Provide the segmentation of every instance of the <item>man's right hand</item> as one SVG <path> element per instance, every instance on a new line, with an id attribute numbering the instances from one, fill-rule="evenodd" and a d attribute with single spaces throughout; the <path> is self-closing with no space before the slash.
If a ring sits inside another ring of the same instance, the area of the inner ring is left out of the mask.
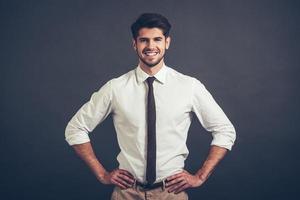
<path id="1" fill-rule="evenodd" d="M 105 172 L 105 173 L 103 177 L 100 181 L 104 184 L 113 184 L 121 188 L 122 189 L 126 189 L 130 187 L 134 184 L 135 180 L 132 174 L 129 172 L 125 170 L 121 169 L 116 169 L 111 172 Z"/>

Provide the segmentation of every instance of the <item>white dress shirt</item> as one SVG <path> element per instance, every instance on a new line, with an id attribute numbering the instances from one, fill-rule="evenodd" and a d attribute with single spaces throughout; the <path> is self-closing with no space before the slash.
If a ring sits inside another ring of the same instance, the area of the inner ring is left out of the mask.
<path id="1" fill-rule="evenodd" d="M 156 168 L 157 182 L 183 169 L 185 160 L 189 152 L 186 145 L 186 141 L 192 118 L 192 112 L 194 112 L 204 128 L 211 133 L 213 138 L 211 145 L 215 145 L 226 148 L 230 150 L 236 138 L 235 129 L 229 120 L 202 83 L 195 78 L 180 73 L 171 68 L 164 65 L 158 73 L 153 76 L 157 79 L 153 83 L 156 108 L 156 125 L 157 159 Z M 117 135 L 117 139 L 121 150 L 117 158 L 119 164 L 119 168 L 124 169 L 133 174 L 138 181 L 145 182 L 147 146 L 147 130 L 146 115 L 148 86 L 145 80 L 150 76 L 138 67 L 119 77 L 109 81 L 93 94 L 88 102 L 82 106 L 70 121 L 66 128 L 65 135 L 67 142 L 71 145 L 85 143 L 90 141 L 88 134 L 111 113 Z"/>

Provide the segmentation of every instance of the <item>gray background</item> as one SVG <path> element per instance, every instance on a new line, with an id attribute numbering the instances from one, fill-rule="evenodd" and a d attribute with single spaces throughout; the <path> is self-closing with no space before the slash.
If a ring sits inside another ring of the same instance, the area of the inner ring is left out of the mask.
<path id="1" fill-rule="evenodd" d="M 72 200 L 87 199 L 108 199 L 113 187 L 100 184 L 64 140 L 64 130 L 67 123 L 80 106 L 88 100 L 91 94 L 107 81 L 132 69 L 137 63 L 137 57 L 132 48 L 129 26 L 141 12 L 158 12 L 168 17 L 173 26 L 171 33 L 173 40 L 165 62 L 180 72 L 196 77 L 204 83 L 236 127 L 237 135 L 236 145 L 221 163 L 210 178 L 202 187 L 188 190 L 191 199 L 204 199 L 208 200 L 221 199 L 242 200 L 265 199 L 294 199 L 298 188 L 299 168 L 299 77 L 299 1 L 155 1 L 121 0 L 119 1 L 1 1 L 0 6 L 1 31 L 0 36 L 1 96 L 0 185 L 1 199 L 41 199 L 45 200 L 64 199 Z M 107 169 L 111 170 L 117 166 L 115 157 L 119 150 L 110 116 L 105 122 L 99 125 L 91 135 L 96 153 Z M 186 162 L 187 170 L 194 173 L 201 165 L 207 154 L 211 137 L 201 126 L 198 120 L 194 120 L 189 133 L 188 144 L 191 154 Z"/>

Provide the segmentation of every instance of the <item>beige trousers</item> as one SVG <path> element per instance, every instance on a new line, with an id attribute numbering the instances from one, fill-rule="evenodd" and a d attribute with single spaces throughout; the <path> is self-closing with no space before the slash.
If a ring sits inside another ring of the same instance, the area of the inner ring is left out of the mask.
<path id="1" fill-rule="evenodd" d="M 188 196 L 186 192 L 181 192 L 177 194 L 171 193 L 170 194 L 166 188 L 160 187 L 150 190 L 145 190 L 138 186 L 136 186 L 131 188 L 125 189 L 120 189 L 119 187 L 115 187 L 111 197 L 111 200 L 188 200 Z"/>

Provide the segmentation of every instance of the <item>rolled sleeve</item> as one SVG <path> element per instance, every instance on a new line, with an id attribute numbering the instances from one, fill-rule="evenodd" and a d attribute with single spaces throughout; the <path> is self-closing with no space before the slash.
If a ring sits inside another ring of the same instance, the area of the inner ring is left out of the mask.
<path id="1" fill-rule="evenodd" d="M 212 145 L 223 147 L 229 150 L 231 150 L 236 138 L 236 133 L 235 129 L 232 124 L 218 104 L 216 102 L 212 96 L 207 90 L 203 84 L 198 80 L 194 79 L 193 89 L 192 104 L 192 110 L 196 115 L 202 125 L 207 131 L 211 132 L 213 138 L 211 144 Z"/>
<path id="2" fill-rule="evenodd" d="M 100 123 L 109 115 L 112 110 L 112 97 L 111 80 L 104 85 L 96 92 L 92 95 L 89 101 L 82 106 L 72 118 L 69 122 L 65 130 L 65 138 L 69 145 L 81 144 L 91 141 L 88 134 L 93 131 L 96 126 Z"/>

